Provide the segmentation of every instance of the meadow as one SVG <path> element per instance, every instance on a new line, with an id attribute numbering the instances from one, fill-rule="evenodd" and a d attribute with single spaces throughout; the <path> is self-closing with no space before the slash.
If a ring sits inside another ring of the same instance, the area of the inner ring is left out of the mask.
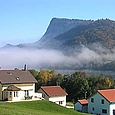
<path id="1" fill-rule="evenodd" d="M 34 101 L 18 102 L 13 102 L 9 103 L 9 102 L 4 103 L 0 103 L 0 115 L 89 115 L 84 113 L 79 113 L 79 112 L 72 110 L 74 109 L 69 109 L 56 104 L 55 103 L 43 100 L 44 101 Z"/>

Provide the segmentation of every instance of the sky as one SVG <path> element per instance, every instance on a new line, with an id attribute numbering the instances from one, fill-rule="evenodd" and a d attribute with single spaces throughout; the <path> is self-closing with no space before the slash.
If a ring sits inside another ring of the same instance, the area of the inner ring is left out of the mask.
<path id="1" fill-rule="evenodd" d="M 83 19 L 88 20 L 90 19 L 95 20 L 104 18 L 108 18 L 112 20 L 115 20 L 115 14 L 114 16 L 115 6 L 115 0 L 0 0 L 0 46 L 3 46 L 8 43 L 16 45 L 16 44 L 25 43 L 32 43 L 38 41 L 42 36 L 45 32 L 52 18 L 56 17 L 59 18 L 79 19 Z"/>

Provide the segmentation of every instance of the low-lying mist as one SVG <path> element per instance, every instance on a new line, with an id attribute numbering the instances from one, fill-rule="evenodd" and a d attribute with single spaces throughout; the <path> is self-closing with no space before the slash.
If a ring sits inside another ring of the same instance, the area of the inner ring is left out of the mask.
<path id="1" fill-rule="evenodd" d="M 64 55 L 61 51 L 54 50 L 40 49 L 35 48 L 31 49 L 21 48 L 8 48 L 0 49 L 0 65 L 2 69 L 13 69 L 15 68 L 22 69 L 25 64 L 27 64 L 28 69 L 32 69 L 33 68 L 39 70 L 40 68 L 53 69 L 57 69 L 55 68 L 62 69 L 69 68 L 73 69 L 83 67 L 84 65 L 88 65 L 92 63 L 92 62 L 96 64 L 100 64 L 115 60 L 115 53 L 105 49 L 101 48 L 101 47 L 96 49 L 96 51 L 92 50 L 88 49 L 90 48 L 82 47 L 79 52 L 74 52 L 74 54 L 69 56 Z"/>

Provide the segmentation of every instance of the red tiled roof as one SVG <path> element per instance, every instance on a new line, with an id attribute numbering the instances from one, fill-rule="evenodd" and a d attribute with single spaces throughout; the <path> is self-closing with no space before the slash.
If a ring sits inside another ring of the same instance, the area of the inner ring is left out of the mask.
<path id="1" fill-rule="evenodd" d="M 106 99 L 110 102 L 115 102 L 115 89 L 110 89 L 106 90 L 98 90 L 98 94 L 99 93 Z"/>
<path id="2" fill-rule="evenodd" d="M 47 95 L 51 97 L 52 96 L 58 96 L 67 95 L 67 93 L 59 86 L 44 86 L 40 88 L 47 94 Z"/>
<path id="3" fill-rule="evenodd" d="M 88 100 L 84 99 L 82 100 L 78 100 L 79 103 L 83 105 L 88 104 Z"/>
<path id="4" fill-rule="evenodd" d="M 29 71 L 15 70 L 0 70 L 0 83 L 5 84 L 10 84 L 15 83 L 13 84 L 20 83 L 37 83 L 36 79 L 35 79 Z"/>

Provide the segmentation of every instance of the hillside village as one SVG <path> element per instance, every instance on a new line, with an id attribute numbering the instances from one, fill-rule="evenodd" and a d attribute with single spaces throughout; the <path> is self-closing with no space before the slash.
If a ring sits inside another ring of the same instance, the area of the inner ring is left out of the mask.
<path id="1" fill-rule="evenodd" d="M 48 100 L 56 103 L 63 106 L 66 106 L 66 97 L 67 93 L 59 86 L 47 86 L 41 87 L 36 93 L 35 90 L 35 83 L 37 83 L 37 81 L 32 75 L 29 71 L 25 70 L 0 70 L 0 100 L 3 101 L 8 101 L 13 102 L 17 101 L 32 100 Z"/>
<path id="2" fill-rule="evenodd" d="M 38 82 L 30 72 L 25 68 L 22 70 L 0 70 L 0 100 L 2 101 L 15 102 L 20 101 L 39 100 L 48 100 L 60 105 L 66 107 L 66 103 L 67 101 L 66 99 L 67 95 L 70 95 L 59 86 L 41 86 L 41 88 L 35 92 L 35 84 L 38 83 Z M 83 99 L 79 100 L 78 99 L 76 103 L 74 103 L 74 110 L 81 112 L 93 114 L 100 115 L 115 115 L 115 89 L 107 89 L 103 90 L 97 90 L 97 92 L 93 94 L 88 97 L 85 96 Z"/>

